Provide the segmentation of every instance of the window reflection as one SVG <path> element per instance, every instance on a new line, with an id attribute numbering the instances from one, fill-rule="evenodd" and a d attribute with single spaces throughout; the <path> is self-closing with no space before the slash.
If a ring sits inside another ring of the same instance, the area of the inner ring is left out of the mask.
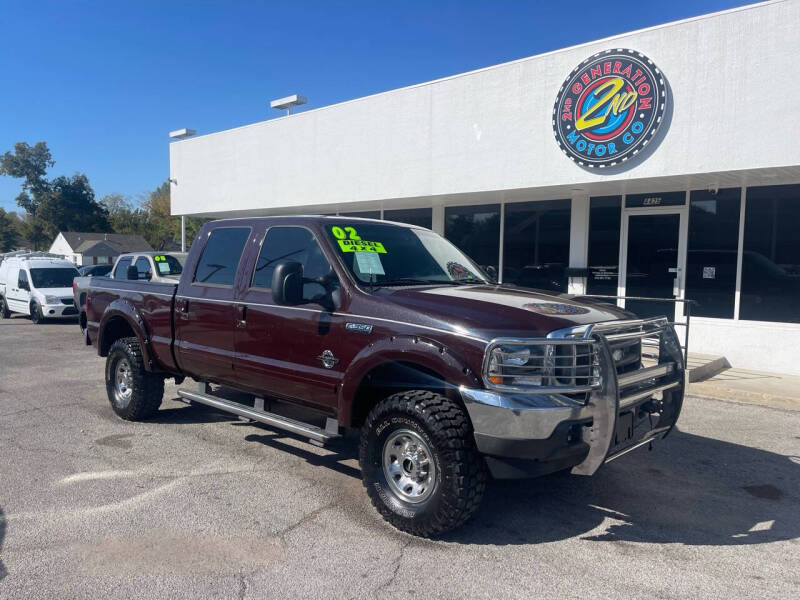
<path id="1" fill-rule="evenodd" d="M 380 210 L 375 210 L 373 211 L 368 211 L 346 212 L 340 212 L 339 216 L 353 217 L 358 218 L 380 219 L 381 215 Z"/>
<path id="2" fill-rule="evenodd" d="M 733 318 L 738 247 L 741 188 L 727 188 L 715 192 L 703 190 L 692 191 L 690 197 L 689 233 L 685 283 L 687 298 L 699 302 L 692 309 L 692 315 L 722 318 Z"/>
<path id="3" fill-rule="evenodd" d="M 432 228 L 432 208 L 416 208 L 414 209 L 406 209 L 384 210 L 384 220 L 404 223 L 424 227 L 428 229 Z"/>
<path id="4" fill-rule="evenodd" d="M 588 257 L 589 271 L 587 279 L 587 294 L 617 296 L 621 212 L 622 196 L 607 196 L 590 198 L 590 213 Z"/>
<path id="5" fill-rule="evenodd" d="M 566 200 L 541 201 L 506 204 L 505 210 L 503 282 L 520 286 L 560 292 L 566 292 L 568 285 L 567 269 L 569 258 L 570 224 L 571 202 Z"/>
<path id="6" fill-rule="evenodd" d="M 500 204 L 451 207 L 445 207 L 445 237 L 460 249 L 475 262 L 484 269 L 492 266 L 496 273 L 499 266 Z"/>
<path id="7" fill-rule="evenodd" d="M 740 318 L 748 320 L 794 322 L 800 322 L 800 236 L 797 231 L 797 226 L 800 221 L 800 185 L 748 187 L 743 248 Z"/>

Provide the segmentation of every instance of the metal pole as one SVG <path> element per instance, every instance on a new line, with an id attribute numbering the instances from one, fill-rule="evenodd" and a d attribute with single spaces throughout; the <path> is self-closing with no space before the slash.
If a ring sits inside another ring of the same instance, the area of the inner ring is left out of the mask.
<path id="1" fill-rule="evenodd" d="M 689 300 L 691 301 L 685 303 L 686 305 L 686 324 L 685 331 L 684 354 L 684 366 L 688 365 L 688 357 L 689 331 L 692 308 L 693 301 Z"/>
<path id="2" fill-rule="evenodd" d="M 185 221 L 185 217 L 183 214 L 181 217 L 181 252 L 186 252 L 186 238 Z"/>

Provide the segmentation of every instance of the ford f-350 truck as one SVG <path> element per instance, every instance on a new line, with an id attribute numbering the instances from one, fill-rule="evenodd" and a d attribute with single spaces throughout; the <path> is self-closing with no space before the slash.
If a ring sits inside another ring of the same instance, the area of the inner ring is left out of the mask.
<path id="1" fill-rule="evenodd" d="M 489 473 L 496 478 L 530 477 L 568 469 L 576 474 L 592 475 L 606 462 L 666 436 L 678 420 L 684 392 L 684 365 L 678 338 L 666 318 L 638 319 L 614 305 L 563 295 L 554 295 L 493 283 L 483 270 L 444 238 L 424 228 L 374 220 L 337 217 L 274 217 L 214 221 L 203 226 L 191 248 L 179 284 L 99 278 L 91 282 L 86 305 L 88 337 L 106 361 L 105 380 L 112 409 L 125 420 L 148 419 L 161 405 L 165 378 L 194 378 L 199 385 L 178 390 L 187 402 L 205 404 L 325 444 L 349 427 L 360 430 L 359 458 L 364 485 L 377 511 L 396 528 L 418 535 L 433 536 L 462 525 L 479 507 Z M 274 400 L 292 403 L 320 420 L 290 418 L 269 409 Z M 244 392 L 247 399 L 231 400 L 221 387 Z"/>

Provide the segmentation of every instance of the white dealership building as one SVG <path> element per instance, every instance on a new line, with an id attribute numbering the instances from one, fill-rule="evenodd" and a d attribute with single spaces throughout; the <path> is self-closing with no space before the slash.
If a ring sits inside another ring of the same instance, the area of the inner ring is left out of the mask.
<path id="1" fill-rule="evenodd" d="M 367 216 L 422 224 L 448 237 L 481 265 L 495 267 L 502 282 L 563 292 L 628 297 L 616 301 L 641 314 L 666 313 L 685 324 L 685 304 L 631 299 L 644 297 L 692 300 L 690 350 L 727 357 L 733 366 L 800 374 L 800 76 L 800 0 L 776 0 L 675 22 L 474 71 L 223 131 L 179 140 L 169 145 L 173 215 L 221 217 L 309 213 Z"/>

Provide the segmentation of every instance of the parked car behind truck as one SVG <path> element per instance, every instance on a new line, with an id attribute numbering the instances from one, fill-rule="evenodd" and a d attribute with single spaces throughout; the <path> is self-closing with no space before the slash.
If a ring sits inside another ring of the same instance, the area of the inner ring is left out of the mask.
<path id="1" fill-rule="evenodd" d="M 162 402 L 165 378 L 195 378 L 199 387 L 179 389 L 179 396 L 188 402 L 205 404 L 324 444 L 339 436 L 342 427 L 360 429 L 359 459 L 365 488 L 379 514 L 399 529 L 427 537 L 463 524 L 479 507 L 489 473 L 500 478 L 536 476 L 564 469 L 590 476 L 608 461 L 668 435 L 679 415 L 683 396 L 683 361 L 677 337 L 665 318 L 641 320 L 612 305 L 493 284 L 473 262 L 449 242 L 427 229 L 364 219 L 337 217 L 278 217 L 218 221 L 205 224 L 192 247 L 178 284 L 99 279 L 91 281 L 88 294 L 88 336 L 106 362 L 106 389 L 113 410 L 125 420 L 150 418 Z M 309 419 L 288 418 L 268 409 L 272 398 L 308 408 Z M 248 393 L 251 400 L 239 403 L 213 391 L 211 383 Z M 644 343 L 655 356 L 646 365 L 641 358 Z M 314 413 L 325 419 L 311 424 Z"/>
<path id="2" fill-rule="evenodd" d="M 78 271 L 70 262 L 58 256 L 34 252 L 17 252 L 0 256 L 0 318 L 9 318 L 12 313 L 28 314 L 36 325 L 47 319 L 73 316 L 78 314 L 73 302 L 70 286 Z"/>

